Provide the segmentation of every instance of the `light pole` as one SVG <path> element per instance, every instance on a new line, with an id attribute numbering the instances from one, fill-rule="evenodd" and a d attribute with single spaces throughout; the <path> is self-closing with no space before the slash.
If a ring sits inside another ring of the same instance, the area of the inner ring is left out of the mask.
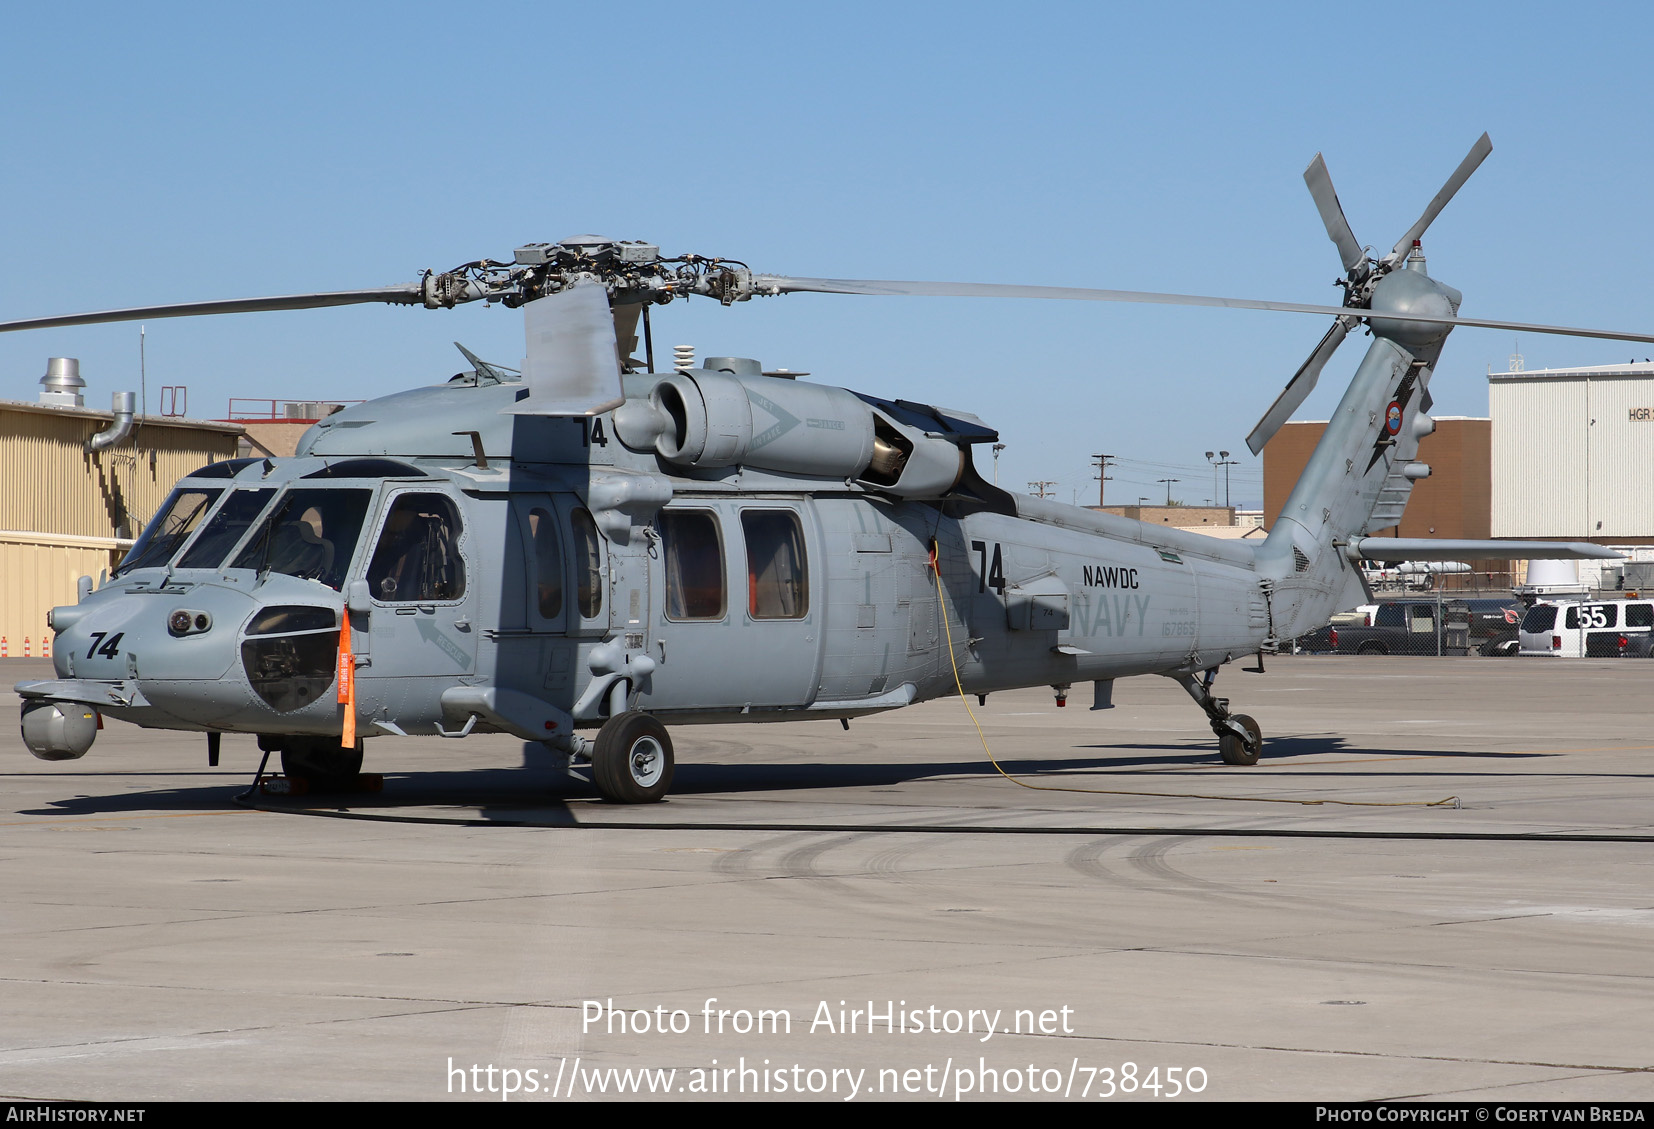
<path id="1" fill-rule="evenodd" d="M 1214 500 L 1217 492 L 1217 471 L 1219 467 L 1223 467 L 1225 508 L 1230 508 L 1229 473 L 1228 467 L 1236 465 L 1236 460 L 1230 459 L 1230 452 L 1225 450 L 1215 452 L 1209 451 L 1205 452 L 1205 456 L 1214 469 Z"/>
<path id="2" fill-rule="evenodd" d="M 1000 442 L 994 444 L 992 448 L 992 452 L 994 464 L 994 484 L 997 485 L 998 477 L 998 463 L 1000 454 L 1006 447 L 1005 443 Z"/>

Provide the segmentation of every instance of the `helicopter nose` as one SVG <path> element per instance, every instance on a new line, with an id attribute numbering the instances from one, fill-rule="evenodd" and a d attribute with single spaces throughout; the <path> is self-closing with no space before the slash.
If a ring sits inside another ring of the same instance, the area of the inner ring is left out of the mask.
<path id="1" fill-rule="evenodd" d="M 240 656 L 246 680 L 265 706 L 279 714 L 292 714 L 323 700 L 336 677 L 339 651 L 339 612 L 335 608 L 310 604 L 274 604 L 261 608 L 246 626 Z"/>
<path id="2" fill-rule="evenodd" d="M 145 679 L 219 679 L 229 671 L 235 659 L 235 628 L 247 617 L 250 601 L 243 593 L 210 586 L 178 587 L 165 590 L 144 589 L 118 593 L 99 599 L 97 594 L 77 606 L 53 610 L 52 624 L 57 633 L 53 662 L 61 675 L 98 680 Z"/>
<path id="3" fill-rule="evenodd" d="M 59 629 L 53 658 L 60 678 L 81 682 L 72 695 L 44 689 L 34 696 L 45 701 L 97 701 L 100 712 L 145 726 L 168 728 L 263 731 L 280 714 L 280 724 L 294 731 L 336 724 L 335 705 L 327 693 L 336 676 L 341 600 L 312 582 L 278 575 L 246 590 L 229 578 L 195 583 L 174 576 L 161 586 L 145 580 L 107 585 L 53 618 Z M 78 733 L 56 732 L 76 719 L 65 713 L 66 722 L 44 713 L 34 720 L 43 746 L 73 752 Z"/>

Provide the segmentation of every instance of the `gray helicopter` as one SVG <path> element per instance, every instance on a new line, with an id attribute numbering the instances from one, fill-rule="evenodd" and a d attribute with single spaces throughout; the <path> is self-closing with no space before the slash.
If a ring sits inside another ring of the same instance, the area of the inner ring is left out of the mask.
<path id="1" fill-rule="evenodd" d="M 1465 325 L 1651 342 L 1654 337 L 1459 318 L 1460 293 L 1427 276 L 1419 237 L 1492 148 L 1485 134 L 1415 223 L 1383 258 L 1371 259 L 1350 231 L 1319 154 L 1304 176 L 1345 268 L 1343 306 L 1016 285 L 836 280 L 760 274 L 733 260 L 662 256 L 655 245 L 580 236 L 381 289 L 147 307 L 1 323 L 0 330 L 372 302 L 444 308 L 475 300 L 524 309 L 527 354 L 521 373 L 478 360 L 453 380 L 352 406 L 315 424 L 291 458 L 225 460 L 182 479 L 113 574 L 50 614 L 57 679 L 19 683 L 25 743 L 42 759 L 80 758 L 105 715 L 146 727 L 205 732 L 214 764 L 222 732 L 248 733 L 313 789 L 349 787 L 360 773 L 365 737 L 507 733 L 584 765 L 607 800 L 639 804 L 666 796 L 674 773 L 668 724 L 858 718 L 956 692 L 970 693 L 1093 682 L 1095 709 L 1109 706 L 1113 679 L 1154 673 L 1178 680 L 1209 720 L 1225 763 L 1255 764 L 1264 743 L 1259 725 L 1212 692 L 1219 668 L 1327 623 L 1334 612 L 1369 601 L 1359 561 L 1617 555 L 1589 544 L 1415 541 L 1368 536 L 1399 521 L 1413 484 L 1430 472 L 1415 456 L 1432 427 L 1428 382 L 1450 330 Z M 1223 541 L 1002 491 L 979 475 L 972 453 L 998 433 L 969 413 L 812 383 L 734 356 L 656 371 L 649 310 L 690 294 L 733 303 L 794 292 L 1071 299 L 1209 305 L 1332 315 L 1333 325 L 1247 439 L 1256 454 L 1302 401 L 1344 336 L 1365 324 L 1373 341 L 1278 521 L 1261 543 Z"/>

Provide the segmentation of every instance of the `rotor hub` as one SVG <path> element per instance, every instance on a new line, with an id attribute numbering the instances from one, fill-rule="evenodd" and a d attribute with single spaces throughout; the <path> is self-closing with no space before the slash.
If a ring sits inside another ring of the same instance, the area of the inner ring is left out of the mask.
<path id="1" fill-rule="evenodd" d="M 1383 316 L 1387 313 L 1450 319 L 1456 315 L 1459 293 L 1442 285 L 1421 272 L 1402 270 L 1386 274 L 1374 287 L 1370 303 L 1370 325 L 1376 335 L 1392 340 L 1412 351 L 1441 341 L 1451 329 L 1450 325 L 1440 322 L 1391 321 Z"/>

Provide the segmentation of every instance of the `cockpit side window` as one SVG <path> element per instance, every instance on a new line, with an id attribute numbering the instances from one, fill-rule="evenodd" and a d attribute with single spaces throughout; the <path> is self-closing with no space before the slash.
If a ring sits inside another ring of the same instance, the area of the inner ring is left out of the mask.
<path id="1" fill-rule="evenodd" d="M 222 489 L 181 488 L 174 490 L 131 548 L 116 570 L 116 575 L 147 567 L 156 567 L 166 564 L 194 531 L 222 493 Z"/>
<path id="2" fill-rule="evenodd" d="M 275 489 L 240 489 L 232 491 L 179 562 L 179 568 L 212 568 L 218 566 L 241 539 L 263 511 L 275 493 Z"/>
<path id="3" fill-rule="evenodd" d="M 463 529 L 456 506 L 443 494 L 409 492 L 396 496 L 386 520 L 366 576 L 373 598 L 382 602 L 449 601 L 462 598 L 465 588 L 464 566 L 456 545 Z"/>
<path id="4" fill-rule="evenodd" d="M 289 489 L 277 502 L 274 509 L 233 562 L 231 567 L 271 571 L 319 581 L 339 591 L 355 550 L 373 493 L 367 489 Z"/>

